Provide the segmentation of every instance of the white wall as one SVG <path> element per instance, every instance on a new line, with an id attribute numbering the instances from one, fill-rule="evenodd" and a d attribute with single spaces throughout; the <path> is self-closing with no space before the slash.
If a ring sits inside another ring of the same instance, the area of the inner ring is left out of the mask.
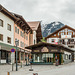
<path id="1" fill-rule="evenodd" d="M 64 60 L 64 64 L 66 64 L 72 61 L 72 56 L 70 52 L 68 52 L 64 51 L 63 60 Z M 69 56 L 70 54 L 71 58 L 69 60 Z M 67 55 L 67 60 L 66 58 Z"/>
<path id="2" fill-rule="evenodd" d="M 3 27 L 0 26 L 0 34 L 3 34 L 3 41 L 0 41 L 1 42 L 5 43 L 6 44 L 10 44 L 8 43 L 7 42 L 7 37 L 11 37 L 11 45 L 14 45 L 14 21 L 2 13 L 0 11 L 0 19 L 4 20 L 3 21 Z M 11 26 L 11 31 L 7 30 L 7 24 L 10 24 Z"/>
<path id="3" fill-rule="evenodd" d="M 52 43 L 52 39 L 55 39 L 55 42 L 58 42 L 59 40 L 59 38 L 47 38 L 47 43 Z"/>
<path id="4" fill-rule="evenodd" d="M 36 43 L 36 31 L 33 31 L 33 45 L 34 43 L 34 39 L 35 41 L 35 45 Z"/>

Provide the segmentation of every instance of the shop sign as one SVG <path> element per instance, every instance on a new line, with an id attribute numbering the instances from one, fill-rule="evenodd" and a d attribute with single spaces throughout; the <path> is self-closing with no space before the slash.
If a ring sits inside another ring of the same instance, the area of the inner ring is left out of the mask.
<path id="1" fill-rule="evenodd" d="M 25 51 L 21 49 L 21 52 L 23 52 Z"/>
<path id="2" fill-rule="evenodd" d="M 41 52 L 49 52 L 49 51 L 47 47 L 43 47 L 41 50 Z"/>
<path id="3" fill-rule="evenodd" d="M 51 50 L 51 52 L 57 52 L 57 50 Z"/>
<path id="4" fill-rule="evenodd" d="M 34 50 L 34 52 L 39 52 L 39 50 Z"/>

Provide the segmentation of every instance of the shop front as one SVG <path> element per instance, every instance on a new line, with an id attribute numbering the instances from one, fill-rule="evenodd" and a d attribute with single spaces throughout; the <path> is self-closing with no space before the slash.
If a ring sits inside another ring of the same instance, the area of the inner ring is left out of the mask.
<path id="1" fill-rule="evenodd" d="M 15 47 L 13 46 L 2 43 L 0 43 L 0 64 L 4 64 L 8 63 L 8 64 L 16 62 L 15 61 L 15 53 L 11 53 L 11 49 L 14 48 L 15 50 Z"/>
<path id="2" fill-rule="evenodd" d="M 30 46 L 29 46 L 25 48 L 30 49 L 32 50 L 32 64 L 55 64 L 56 60 L 55 61 L 56 58 L 56 56 L 59 64 L 60 65 L 64 63 L 64 52 L 65 50 L 73 54 L 73 51 L 66 48 L 62 46 L 48 43 L 40 43 Z M 73 57 L 72 56 L 72 58 L 73 58 Z"/>
<path id="3" fill-rule="evenodd" d="M 63 54 L 59 53 L 55 54 L 57 53 L 37 53 L 39 54 L 35 53 L 37 54 L 32 54 L 33 63 L 32 61 L 32 63 L 36 64 L 34 63 L 41 64 L 51 64 L 55 63 L 55 59 L 56 55 L 58 60 L 59 60 L 59 64 L 64 63 L 60 60 L 64 60 L 62 59 L 61 59 Z"/>

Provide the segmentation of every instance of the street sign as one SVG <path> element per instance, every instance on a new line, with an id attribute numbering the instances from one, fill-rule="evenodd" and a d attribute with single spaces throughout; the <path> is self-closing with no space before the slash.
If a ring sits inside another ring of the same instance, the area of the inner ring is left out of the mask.
<path id="1" fill-rule="evenodd" d="M 11 52 L 15 52 L 15 48 L 14 50 L 12 47 Z"/>

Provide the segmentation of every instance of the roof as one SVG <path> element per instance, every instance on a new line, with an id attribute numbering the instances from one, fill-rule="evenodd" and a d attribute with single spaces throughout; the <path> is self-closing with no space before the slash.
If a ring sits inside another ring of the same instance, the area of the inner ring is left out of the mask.
<path id="1" fill-rule="evenodd" d="M 50 37 L 52 35 L 65 28 L 69 28 L 73 30 L 74 32 L 75 30 L 75 29 L 67 25 L 66 25 L 62 27 L 51 34 L 44 38 L 46 39 Z"/>
<path id="2" fill-rule="evenodd" d="M 29 26 L 30 26 L 32 30 L 37 30 L 40 23 L 40 21 L 35 21 L 31 22 L 27 22 Z"/>
<path id="3" fill-rule="evenodd" d="M 0 4 L 0 12 L 1 12 L 6 15 L 10 18 L 15 21 L 18 19 L 6 9 Z"/>
<path id="4" fill-rule="evenodd" d="M 25 30 L 26 28 L 32 30 L 31 28 L 22 16 L 11 12 L 18 20 L 16 22 L 18 23 L 20 20 L 22 23 L 23 24 L 22 27 L 24 27 Z M 23 21 L 24 22 L 22 22 L 22 21 Z"/>
<path id="5" fill-rule="evenodd" d="M 42 43 L 37 43 L 37 44 L 26 47 L 25 48 L 33 50 L 31 49 L 34 48 L 39 47 L 44 45 L 55 46 L 64 48 L 68 51 L 73 52 L 75 51 L 62 45 L 52 44 L 52 43 L 40 42 Z"/>

